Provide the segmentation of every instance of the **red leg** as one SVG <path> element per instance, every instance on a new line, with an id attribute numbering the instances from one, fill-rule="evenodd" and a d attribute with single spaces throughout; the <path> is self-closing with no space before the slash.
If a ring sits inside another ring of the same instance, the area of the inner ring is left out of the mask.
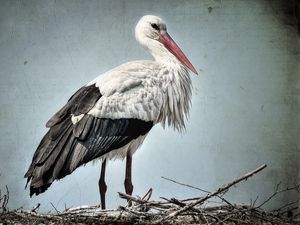
<path id="1" fill-rule="evenodd" d="M 102 160 L 101 173 L 100 178 L 98 183 L 100 195 L 101 208 L 104 209 L 105 209 L 105 195 L 107 188 L 105 181 L 105 176 L 106 164 L 106 160 L 105 158 L 103 162 Z"/>
<path id="2" fill-rule="evenodd" d="M 125 179 L 124 183 L 126 194 L 131 195 L 132 195 L 133 189 L 132 180 L 131 176 L 132 178 L 132 172 L 131 174 L 132 166 L 132 157 L 128 152 L 126 159 L 126 166 Z M 129 200 L 128 205 L 131 206 L 131 201 L 130 202 Z"/>

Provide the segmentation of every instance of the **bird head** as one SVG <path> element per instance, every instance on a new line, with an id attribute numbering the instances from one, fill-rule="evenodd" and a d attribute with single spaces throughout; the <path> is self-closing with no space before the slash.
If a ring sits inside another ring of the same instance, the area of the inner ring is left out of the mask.
<path id="1" fill-rule="evenodd" d="M 138 22 L 135 29 L 135 34 L 137 41 L 151 53 L 156 60 L 160 61 L 168 56 L 172 56 L 179 60 L 182 64 L 192 71 L 193 73 L 198 74 L 194 67 L 179 47 L 167 32 L 167 28 L 165 23 L 159 17 L 151 15 L 146 15 L 141 18 Z"/>

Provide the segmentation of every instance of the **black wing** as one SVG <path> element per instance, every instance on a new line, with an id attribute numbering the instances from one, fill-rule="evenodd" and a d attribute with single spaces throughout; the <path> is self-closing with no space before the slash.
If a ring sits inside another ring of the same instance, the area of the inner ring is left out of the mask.
<path id="1" fill-rule="evenodd" d="M 47 124 L 50 128 L 42 140 L 35 153 L 31 164 L 25 176 L 30 182 L 30 197 L 34 194 L 38 195 L 46 190 L 52 183 L 56 179 L 60 179 L 69 174 L 80 166 L 109 152 L 119 148 L 127 144 L 131 141 L 149 132 L 153 125 L 152 121 L 146 121 L 130 118 L 115 119 L 101 118 L 96 118 L 86 113 L 79 122 L 73 125 L 71 118 L 72 114 L 78 115 L 89 111 L 101 96 L 98 87 L 82 87 L 73 95 L 65 106 L 49 120 Z"/>
<path id="2" fill-rule="evenodd" d="M 46 127 L 50 128 L 58 123 L 59 123 L 71 114 L 75 115 L 75 116 L 86 113 L 92 108 L 102 95 L 101 94 L 99 88 L 94 85 L 89 85 L 91 86 L 85 86 L 81 88 L 73 95 L 71 97 L 68 101 L 66 105 L 60 110 L 47 122 Z"/>

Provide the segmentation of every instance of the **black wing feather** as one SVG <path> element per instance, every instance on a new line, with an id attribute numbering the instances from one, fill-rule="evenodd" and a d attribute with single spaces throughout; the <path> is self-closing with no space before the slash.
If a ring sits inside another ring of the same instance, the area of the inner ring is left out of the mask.
<path id="1" fill-rule="evenodd" d="M 59 123 L 65 119 L 71 114 L 75 115 L 75 116 L 86 113 L 90 110 L 101 97 L 102 96 L 98 87 L 97 88 L 94 84 L 89 86 L 85 86 L 81 88 L 73 95 L 71 97 L 68 101 L 66 105 L 60 110 L 46 123 L 46 127 L 50 128 L 51 127 Z"/>
<path id="2" fill-rule="evenodd" d="M 73 172 L 76 168 L 109 152 L 119 148 L 127 144 L 131 141 L 149 132 L 153 125 L 153 121 L 146 121 L 130 118 L 116 119 L 100 118 L 96 118 L 91 115 L 86 114 L 95 104 L 100 97 L 102 96 L 98 88 L 93 85 L 92 86 L 84 87 L 80 89 L 69 99 L 68 103 L 49 120 L 47 124 L 50 128 L 42 140 L 33 157 L 32 162 L 25 176 L 28 178 L 27 183 L 31 181 L 30 186 L 30 197 L 34 194 L 38 195 L 46 190 L 52 183 L 55 179 L 60 179 Z M 72 113 L 74 115 L 85 114 L 82 119 L 74 125 L 71 120 Z"/>

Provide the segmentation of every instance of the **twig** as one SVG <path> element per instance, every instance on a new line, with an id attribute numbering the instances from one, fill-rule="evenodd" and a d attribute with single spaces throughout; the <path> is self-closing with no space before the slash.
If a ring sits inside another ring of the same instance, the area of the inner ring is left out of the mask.
<path id="1" fill-rule="evenodd" d="M 282 183 L 279 183 L 276 185 L 275 192 L 272 194 L 265 200 L 260 204 L 254 208 L 261 208 L 263 206 L 273 198 L 277 195 L 281 193 L 293 190 L 297 190 L 295 191 L 299 192 L 300 184 L 297 185 L 292 187 L 288 187 L 284 189 L 279 190 L 279 188 L 281 184 Z"/>
<path id="2" fill-rule="evenodd" d="M 136 202 L 140 204 L 143 204 L 147 206 L 153 206 L 161 208 L 166 208 L 164 209 L 170 208 L 170 207 L 166 205 L 162 202 L 154 201 L 148 201 L 141 199 L 128 195 L 124 193 L 118 192 L 120 198 L 131 200 L 131 201 Z"/>
<path id="3" fill-rule="evenodd" d="M 99 205 L 92 205 L 90 206 L 84 206 L 69 208 L 65 211 L 62 213 L 71 213 L 84 210 L 89 209 L 95 209 L 99 208 Z"/>
<path id="4" fill-rule="evenodd" d="M 300 209 L 298 208 L 300 207 L 296 206 L 292 208 L 290 208 L 286 210 L 279 214 L 282 215 L 283 215 L 287 213 L 288 218 L 289 217 L 292 217 L 293 215 L 293 211 Z"/>
<path id="5" fill-rule="evenodd" d="M 177 181 L 163 176 L 161 178 L 165 179 L 166 180 L 170 181 L 179 185 L 180 185 L 194 189 L 207 193 L 211 193 L 210 192 L 205 190 L 198 187 L 197 187 L 187 184 L 180 182 Z M 217 195 L 215 196 L 217 197 L 229 205 L 233 207 L 234 207 L 231 203 L 221 196 Z M 182 200 L 181 201 L 181 202 L 188 201 L 192 199 L 184 199 Z M 192 200 L 197 200 L 193 198 Z"/>
<path id="6" fill-rule="evenodd" d="M 252 198 L 250 204 L 252 209 L 253 208 L 254 208 L 255 205 L 259 197 L 257 195 L 254 201 L 252 201 Z"/>
<path id="7" fill-rule="evenodd" d="M 51 201 L 50 203 L 55 210 L 57 214 L 61 214 L 60 213 L 57 209 L 53 204 Z"/>
<path id="8" fill-rule="evenodd" d="M 6 197 L 7 195 L 6 199 L 5 208 L 7 208 L 8 200 L 9 202 L 9 196 L 10 196 L 9 194 L 9 190 L 7 185 L 5 185 L 6 189 Z"/>
<path id="9" fill-rule="evenodd" d="M 151 198 L 153 189 L 151 187 L 146 194 L 142 197 L 142 200 L 146 200 L 147 201 Z"/>
<path id="10" fill-rule="evenodd" d="M 36 212 L 39 208 L 41 204 L 39 203 L 30 211 L 32 212 Z"/>
<path id="11" fill-rule="evenodd" d="M 3 197 L 0 189 L 0 205 L 1 203 L 0 208 L 1 209 L 5 212 L 6 210 L 7 212 L 7 207 L 9 199 L 9 190 L 7 185 L 5 185 L 6 190 L 6 194 L 3 195 Z"/>
<path id="12" fill-rule="evenodd" d="M 277 209 L 273 210 L 273 213 L 276 213 L 280 215 L 281 214 L 283 213 L 281 211 L 286 208 L 293 205 L 298 204 L 299 204 L 300 200 L 300 199 L 295 200 L 297 201 L 290 202 L 282 206 Z"/>
<path id="13" fill-rule="evenodd" d="M 175 180 L 162 176 L 161 177 L 161 178 L 172 182 L 177 184 L 180 185 L 194 189 L 207 193 L 211 193 L 210 192 L 200 188 L 187 184 L 179 182 Z"/>
<path id="14" fill-rule="evenodd" d="M 194 202 L 187 205 L 179 210 L 176 211 L 171 213 L 165 217 L 157 221 L 157 222 L 161 222 L 164 220 L 166 220 L 176 216 L 180 214 L 197 205 L 202 203 L 208 199 L 219 194 L 228 189 L 234 185 L 250 177 L 259 172 L 265 168 L 266 168 L 266 164 L 264 164 L 252 171 L 247 173 L 241 177 L 231 182 L 215 191 L 210 193 L 198 200 Z"/>
<path id="15" fill-rule="evenodd" d="M 120 209 L 131 213 L 137 216 L 139 216 L 148 217 L 150 215 L 148 213 L 136 211 L 132 210 L 131 208 L 121 207 Z"/>
<path id="16" fill-rule="evenodd" d="M 186 205 L 186 203 L 184 203 L 181 201 L 175 198 L 168 199 L 164 197 L 159 197 L 162 199 L 168 202 L 172 203 L 181 207 L 187 206 Z"/>
<path id="17" fill-rule="evenodd" d="M 136 198 L 130 195 L 124 193 L 118 192 L 120 198 L 133 201 L 141 204 L 148 203 L 148 201 L 142 199 Z"/>

